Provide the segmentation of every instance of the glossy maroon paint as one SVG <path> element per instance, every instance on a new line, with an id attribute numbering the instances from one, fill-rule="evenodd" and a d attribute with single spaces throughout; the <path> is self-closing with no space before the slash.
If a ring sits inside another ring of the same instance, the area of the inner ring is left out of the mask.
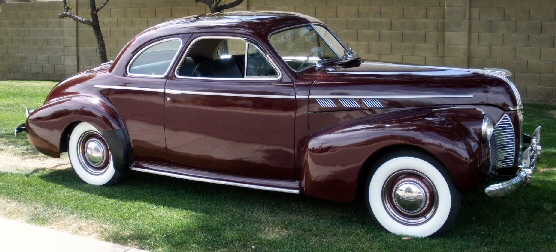
<path id="1" fill-rule="evenodd" d="M 134 155 L 132 167 L 200 178 L 280 189 L 298 190 L 306 195 L 346 202 L 354 199 L 359 183 L 365 179 L 373 164 L 383 153 L 402 148 L 416 149 L 432 155 L 445 166 L 460 189 L 469 190 L 476 188 L 486 179 L 488 149 L 480 138 L 480 130 L 484 111 L 496 121 L 505 113 L 512 113 L 512 120 L 518 122 L 511 109 L 519 105 L 510 88 L 502 79 L 463 69 L 425 67 L 366 62 L 356 67 L 340 67 L 310 68 L 302 72 L 296 72 L 289 68 L 269 43 L 269 34 L 290 27 L 319 22 L 313 18 L 296 14 L 242 12 L 184 18 L 160 24 L 141 33 L 124 47 L 114 62 L 69 78 L 54 88 L 43 106 L 31 114 L 27 123 L 31 143 L 41 152 L 56 158 L 63 151 L 67 135 L 76 122 L 88 121 L 100 130 L 127 129 Z M 214 80 L 176 77 L 174 73 L 194 37 L 207 35 L 241 37 L 260 47 L 279 68 L 282 76 L 275 80 Z M 128 76 L 127 65 L 139 51 L 152 43 L 168 38 L 180 38 L 183 44 L 168 74 L 162 78 Z M 350 98 L 361 104 L 362 97 L 377 97 L 383 107 L 322 107 L 315 97 Z"/>

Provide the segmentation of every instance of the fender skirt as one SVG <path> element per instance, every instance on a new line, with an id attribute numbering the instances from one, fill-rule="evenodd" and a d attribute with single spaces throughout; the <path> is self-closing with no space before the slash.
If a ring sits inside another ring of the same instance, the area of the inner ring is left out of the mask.
<path id="1" fill-rule="evenodd" d="M 110 149 L 112 156 L 114 164 L 114 168 L 117 170 L 127 170 L 130 166 L 132 162 L 132 158 L 131 145 L 129 139 L 128 133 L 126 129 L 115 129 L 111 130 L 107 130 L 103 131 L 102 135 L 106 141 Z"/>

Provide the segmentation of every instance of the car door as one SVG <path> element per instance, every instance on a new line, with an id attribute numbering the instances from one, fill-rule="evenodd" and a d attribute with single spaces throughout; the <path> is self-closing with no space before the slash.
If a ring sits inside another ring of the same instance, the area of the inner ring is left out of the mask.
<path id="1" fill-rule="evenodd" d="M 198 37 L 191 43 L 176 72 L 176 77 L 167 81 L 166 90 L 165 131 L 168 158 L 171 163 L 186 168 L 200 170 L 216 174 L 257 179 L 269 179 L 283 181 L 294 181 L 294 131 L 295 91 L 292 82 L 282 82 L 282 75 L 274 63 L 255 45 L 239 38 L 229 37 Z"/>
<path id="2" fill-rule="evenodd" d="M 128 64 L 125 76 L 120 77 L 118 85 L 107 83 L 95 87 L 109 90 L 106 96 L 117 109 L 126 125 L 131 142 L 135 161 L 142 162 L 166 162 L 166 146 L 164 134 L 164 105 L 166 77 L 178 55 L 183 44 L 180 37 L 170 37 L 148 42 L 138 50 Z"/>

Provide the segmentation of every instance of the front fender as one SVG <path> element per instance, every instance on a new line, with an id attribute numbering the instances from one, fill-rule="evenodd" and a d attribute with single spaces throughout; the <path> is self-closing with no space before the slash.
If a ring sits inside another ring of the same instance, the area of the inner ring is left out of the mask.
<path id="1" fill-rule="evenodd" d="M 102 98 L 91 95 L 69 95 L 48 101 L 42 106 L 31 113 L 28 118 L 26 124 L 28 132 L 28 138 L 31 144 L 40 152 L 48 156 L 57 158 L 60 157 L 63 134 L 76 122 L 80 122 L 84 121 L 90 123 L 102 132 L 108 130 L 125 129 L 125 125 L 115 110 L 110 103 Z"/>
<path id="2" fill-rule="evenodd" d="M 353 200 L 357 193 L 359 177 L 368 174 L 362 169 L 370 169 L 373 163 L 380 158 L 378 154 L 385 150 L 394 150 L 398 148 L 409 148 L 420 149 L 435 158 L 445 166 L 457 185 L 461 189 L 470 189 L 477 186 L 485 180 L 484 169 L 488 154 L 488 146 L 484 146 L 480 139 L 482 121 L 484 116 L 482 112 L 474 108 L 446 108 L 444 109 L 422 109 L 391 113 L 362 119 L 335 127 L 315 134 L 308 140 L 304 154 L 302 186 L 303 192 L 308 195 L 337 201 L 348 202 Z"/>

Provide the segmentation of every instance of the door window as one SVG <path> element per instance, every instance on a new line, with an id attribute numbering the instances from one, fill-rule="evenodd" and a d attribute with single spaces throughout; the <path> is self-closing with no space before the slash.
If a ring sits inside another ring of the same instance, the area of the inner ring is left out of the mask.
<path id="1" fill-rule="evenodd" d="M 136 75 L 156 77 L 163 77 L 168 71 L 178 53 L 181 46 L 181 39 L 177 38 L 157 42 L 147 47 L 137 54 L 137 55 L 129 66 L 128 71 L 129 75 Z"/>
<path id="2" fill-rule="evenodd" d="M 259 48 L 252 44 L 242 39 L 236 38 L 222 38 L 209 37 L 197 39 L 193 42 L 178 69 L 176 75 L 180 77 L 222 78 L 234 79 L 243 78 L 268 78 L 275 79 L 279 78 L 279 73 L 274 66 Z"/>

